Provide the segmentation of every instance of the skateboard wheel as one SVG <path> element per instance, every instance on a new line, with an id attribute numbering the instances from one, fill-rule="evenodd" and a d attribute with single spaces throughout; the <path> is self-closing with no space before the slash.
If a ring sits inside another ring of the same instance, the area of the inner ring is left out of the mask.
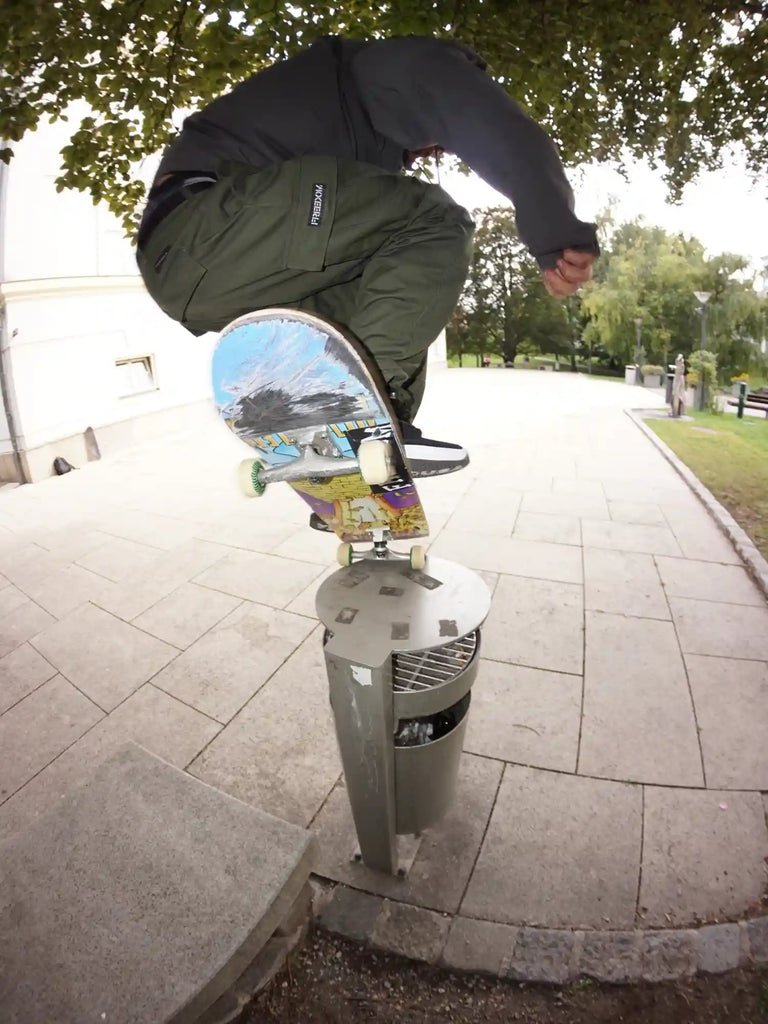
<path id="1" fill-rule="evenodd" d="M 252 459 L 247 459 L 240 462 L 237 473 L 239 487 L 244 495 L 251 497 L 262 496 L 267 486 L 259 479 L 259 473 L 262 468 L 262 464 L 258 460 Z"/>
<path id="2" fill-rule="evenodd" d="M 420 545 L 414 545 L 410 550 L 409 557 L 409 561 L 411 569 L 420 570 L 426 566 L 426 549 Z"/>
<path id="3" fill-rule="evenodd" d="M 341 566 L 346 567 L 352 564 L 354 551 L 351 543 L 344 543 L 339 546 L 337 550 L 337 561 Z"/>
<path id="4" fill-rule="evenodd" d="M 379 439 L 372 439 L 361 442 L 357 455 L 361 475 L 366 484 L 373 485 L 380 485 L 385 483 L 392 477 L 394 468 L 391 456 L 391 450 L 389 442 Z"/>

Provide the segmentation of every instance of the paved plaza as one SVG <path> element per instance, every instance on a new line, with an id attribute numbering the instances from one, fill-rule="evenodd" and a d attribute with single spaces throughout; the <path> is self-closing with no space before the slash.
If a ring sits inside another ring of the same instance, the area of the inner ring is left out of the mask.
<path id="1" fill-rule="evenodd" d="M 407 880 L 379 876 L 349 862 L 354 840 L 329 705 L 314 598 L 318 584 L 334 570 L 335 539 L 308 530 L 306 509 L 286 486 L 276 485 L 258 502 L 240 498 L 232 472 L 244 449 L 217 422 L 201 413 L 200 429 L 133 448 L 56 479 L 0 491 L 0 841 L 23 831 L 128 739 L 212 786 L 316 834 L 316 875 L 441 914 L 505 925 L 612 930 L 679 927 L 738 918 L 759 908 L 766 886 L 768 772 L 768 607 L 731 544 L 690 489 L 624 410 L 663 405 L 660 394 L 610 381 L 546 372 L 466 369 L 435 373 L 419 423 L 426 433 L 466 443 L 473 458 L 468 470 L 419 486 L 432 528 L 430 552 L 479 571 L 493 590 L 492 609 L 483 632 L 483 662 L 475 684 L 457 798 L 449 817 L 426 835 Z"/>

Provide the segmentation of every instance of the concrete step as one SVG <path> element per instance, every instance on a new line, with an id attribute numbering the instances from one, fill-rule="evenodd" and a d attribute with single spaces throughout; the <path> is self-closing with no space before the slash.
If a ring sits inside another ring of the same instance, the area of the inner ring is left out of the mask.
<path id="1" fill-rule="evenodd" d="M 216 1018 L 216 1008 L 230 1006 L 239 977 L 253 977 L 253 965 L 274 937 L 297 925 L 311 869 L 312 842 L 309 833 L 217 791 L 133 744 L 127 744 L 35 824 L 0 847 L 0 1019 L 3 1024 L 87 1024 L 183 1024 Z"/>

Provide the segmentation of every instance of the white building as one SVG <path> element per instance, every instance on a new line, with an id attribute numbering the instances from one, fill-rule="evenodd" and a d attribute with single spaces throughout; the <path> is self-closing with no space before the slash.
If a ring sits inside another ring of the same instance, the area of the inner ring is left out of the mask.
<path id="1" fill-rule="evenodd" d="M 54 457 L 63 456 L 77 467 L 94 455 L 93 444 L 86 446 L 86 431 L 91 428 L 101 454 L 180 427 L 209 396 L 208 365 L 214 334 L 197 339 L 158 310 L 145 291 L 136 268 L 133 249 L 117 219 L 103 206 L 95 207 L 87 195 L 69 191 L 57 194 L 54 184 L 60 164 L 59 150 L 67 141 L 72 121 L 42 126 L 14 146 L 15 155 L 9 166 L 0 164 L 0 376 L 2 380 L 0 419 L 0 480 L 34 481 L 51 474 Z"/>
<path id="2" fill-rule="evenodd" d="M 196 338 L 161 312 L 146 293 L 136 268 L 134 252 L 117 219 L 103 206 L 94 206 L 88 195 L 54 190 L 60 164 L 59 150 L 67 143 L 73 120 L 43 125 L 14 146 L 15 155 L 9 166 L 0 165 L 0 481 L 32 482 L 53 474 L 53 460 L 60 455 L 77 467 L 93 457 L 199 422 L 200 413 L 210 397 L 209 364 L 215 334 Z M 445 365 L 444 335 L 432 348 L 430 358 Z"/>

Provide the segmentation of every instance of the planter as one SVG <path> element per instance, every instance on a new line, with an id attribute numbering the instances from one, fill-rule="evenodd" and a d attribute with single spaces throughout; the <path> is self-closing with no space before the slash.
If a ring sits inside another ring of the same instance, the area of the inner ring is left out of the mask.
<path id="1" fill-rule="evenodd" d="M 653 374 L 647 374 L 644 378 L 643 382 L 645 387 L 652 388 L 659 388 L 661 385 L 661 376 Z"/>

